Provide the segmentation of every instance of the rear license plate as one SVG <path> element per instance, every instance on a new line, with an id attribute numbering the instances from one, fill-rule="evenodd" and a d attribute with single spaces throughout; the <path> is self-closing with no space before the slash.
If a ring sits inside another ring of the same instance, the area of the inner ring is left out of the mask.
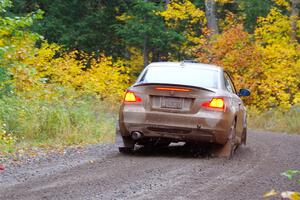
<path id="1" fill-rule="evenodd" d="M 164 108 L 178 109 L 182 109 L 182 99 L 178 98 L 168 98 L 164 97 L 163 99 L 162 97 L 162 102 L 161 107 Z"/>

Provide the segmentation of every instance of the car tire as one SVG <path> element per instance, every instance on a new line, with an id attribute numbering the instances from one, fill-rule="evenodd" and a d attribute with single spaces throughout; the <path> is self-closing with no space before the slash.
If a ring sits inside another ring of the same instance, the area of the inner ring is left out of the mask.
<path id="1" fill-rule="evenodd" d="M 247 143 L 247 128 L 245 128 L 243 129 L 242 140 L 242 144 L 246 145 Z"/>
<path id="2" fill-rule="evenodd" d="M 127 136 L 122 136 L 123 143 L 124 145 L 123 147 L 119 147 L 119 152 L 122 153 L 132 153 L 134 151 L 135 143 L 135 142 L 131 137 Z"/>
<path id="3" fill-rule="evenodd" d="M 131 154 L 135 151 L 134 150 L 133 148 L 123 147 L 119 147 L 119 152 L 125 154 Z"/>
<path id="4" fill-rule="evenodd" d="M 229 159 L 232 159 L 235 151 L 237 148 L 236 130 L 236 122 L 235 120 L 232 124 L 227 142 L 218 149 L 216 155 L 219 157 L 225 157 Z"/>
<path id="5" fill-rule="evenodd" d="M 232 159 L 235 151 L 237 148 L 238 147 L 236 137 L 236 121 L 234 121 L 233 125 L 232 123 L 231 131 L 228 142 L 230 143 L 230 153 L 228 157 L 228 159 Z"/>

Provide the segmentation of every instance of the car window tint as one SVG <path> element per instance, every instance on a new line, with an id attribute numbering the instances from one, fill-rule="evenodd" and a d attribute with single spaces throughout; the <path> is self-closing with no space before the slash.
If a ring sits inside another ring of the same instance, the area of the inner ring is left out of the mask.
<path id="1" fill-rule="evenodd" d="M 225 73 L 224 75 L 225 87 L 227 90 L 228 91 L 232 93 L 235 93 L 234 87 L 232 82 L 231 81 L 231 80 L 227 74 Z"/>
<path id="2" fill-rule="evenodd" d="M 196 68 L 197 67 L 150 67 L 145 73 L 141 79 L 140 82 L 147 83 L 159 83 L 172 84 L 187 85 L 194 86 L 198 87 L 211 88 L 215 89 L 218 88 L 218 71 L 213 69 L 204 69 L 200 67 Z"/>

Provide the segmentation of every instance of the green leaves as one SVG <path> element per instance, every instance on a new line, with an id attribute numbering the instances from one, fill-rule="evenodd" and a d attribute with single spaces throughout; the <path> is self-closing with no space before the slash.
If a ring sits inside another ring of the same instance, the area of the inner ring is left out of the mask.
<path id="1" fill-rule="evenodd" d="M 290 180 L 292 180 L 296 177 L 299 177 L 299 179 L 297 181 L 298 184 L 300 185 L 300 170 L 288 170 L 282 173 L 281 174 L 281 175 L 286 177 Z"/>
<path id="2" fill-rule="evenodd" d="M 180 44 L 186 40 L 182 33 L 175 30 L 175 29 L 167 27 L 165 21 L 164 17 L 159 14 L 160 12 L 164 10 L 164 5 L 160 3 L 157 3 L 149 1 L 146 2 L 142 0 L 135 0 L 129 3 L 127 11 L 121 15 L 117 17 L 119 23 L 113 26 L 123 41 L 129 46 L 133 46 L 137 48 L 142 49 L 146 38 L 147 38 L 147 46 L 152 52 L 152 54 L 159 53 L 171 53 L 176 51 L 176 47 L 180 46 Z"/>
<path id="3" fill-rule="evenodd" d="M 9 0 L 0 0 L 0 14 L 3 13 L 5 13 L 7 8 L 12 6 L 12 2 Z"/>
<path id="4" fill-rule="evenodd" d="M 31 32 L 26 29 L 31 26 L 35 20 L 42 18 L 43 12 L 40 10 L 33 12 L 22 17 L 16 16 L 6 13 L 6 9 L 12 5 L 10 1 L 4 0 L 0 0 L 0 7 L 1 11 L 0 20 L 0 96 L 11 94 L 14 83 L 12 69 L 13 67 L 17 68 L 28 67 L 23 63 L 19 61 L 24 60 L 24 55 L 27 54 L 27 56 L 35 50 L 35 45 L 36 41 L 42 38 L 40 35 Z"/>

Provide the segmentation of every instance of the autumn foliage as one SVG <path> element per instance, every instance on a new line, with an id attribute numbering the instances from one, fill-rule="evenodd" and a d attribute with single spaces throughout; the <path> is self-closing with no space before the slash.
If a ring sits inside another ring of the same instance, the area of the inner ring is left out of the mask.
<path id="1" fill-rule="evenodd" d="M 261 110 L 265 110 L 276 107 L 289 108 L 293 105 L 299 104 L 300 98 L 299 85 L 300 87 L 300 55 L 299 51 L 300 45 L 291 41 L 290 34 L 289 18 L 280 13 L 278 9 L 272 9 L 267 17 L 258 19 L 258 25 L 253 35 L 246 32 L 241 24 L 232 24 L 228 27 L 225 27 L 225 31 L 221 34 L 209 39 L 199 46 L 195 52 L 197 59 L 202 62 L 215 64 L 223 67 L 232 74 L 235 83 L 237 88 L 249 88 L 252 92 L 251 98 L 244 99 L 249 106 L 255 107 Z"/>
<path id="2" fill-rule="evenodd" d="M 212 36 L 207 27 L 206 14 L 199 3 L 189 0 L 174 0 L 165 5 L 150 1 L 130 1 L 127 11 L 122 13 L 120 9 L 113 9 L 117 14 L 113 20 L 115 24 L 108 28 L 114 30 L 113 37 L 118 37 L 117 46 L 109 47 L 109 51 L 84 51 L 49 42 L 40 35 L 30 30 L 34 22 L 42 18 L 43 12 L 39 10 L 19 17 L 8 16 L 7 11 L 13 4 L 8 0 L 0 0 L 0 102 L 2 106 L 0 110 L 0 146 L 9 144 L 15 141 L 14 135 L 43 139 L 43 133 L 51 134 L 55 133 L 52 138 L 65 134 L 74 141 L 84 141 L 79 134 L 75 137 L 72 133 L 84 133 L 93 137 L 99 128 L 97 119 L 99 112 L 95 113 L 93 105 L 104 104 L 108 107 L 117 107 L 123 96 L 125 90 L 135 79 L 143 67 L 146 46 L 149 59 L 153 61 L 167 60 L 171 61 L 194 58 L 200 62 L 218 65 L 223 67 L 232 75 L 237 89 L 246 88 L 250 89 L 252 94 L 249 98 L 245 98 L 246 105 L 253 110 L 262 111 L 278 108 L 287 109 L 300 104 L 300 45 L 298 40 L 300 37 L 300 21 L 296 18 L 289 15 L 291 4 L 285 0 L 272 0 L 272 6 L 267 15 L 257 19 L 252 32 L 244 28 L 244 16 L 227 11 L 221 14 L 227 16 L 219 21 L 220 34 Z M 217 2 L 221 5 L 230 4 L 241 1 L 222 0 Z M 295 20 L 298 25 L 296 31 L 291 24 Z M 81 119 L 83 112 L 90 123 Z M 97 36 L 103 45 L 107 43 Z M 78 105 L 86 109 L 81 111 Z M 112 48 L 117 53 L 111 52 Z M 30 133 L 34 135 L 25 135 Z"/>

